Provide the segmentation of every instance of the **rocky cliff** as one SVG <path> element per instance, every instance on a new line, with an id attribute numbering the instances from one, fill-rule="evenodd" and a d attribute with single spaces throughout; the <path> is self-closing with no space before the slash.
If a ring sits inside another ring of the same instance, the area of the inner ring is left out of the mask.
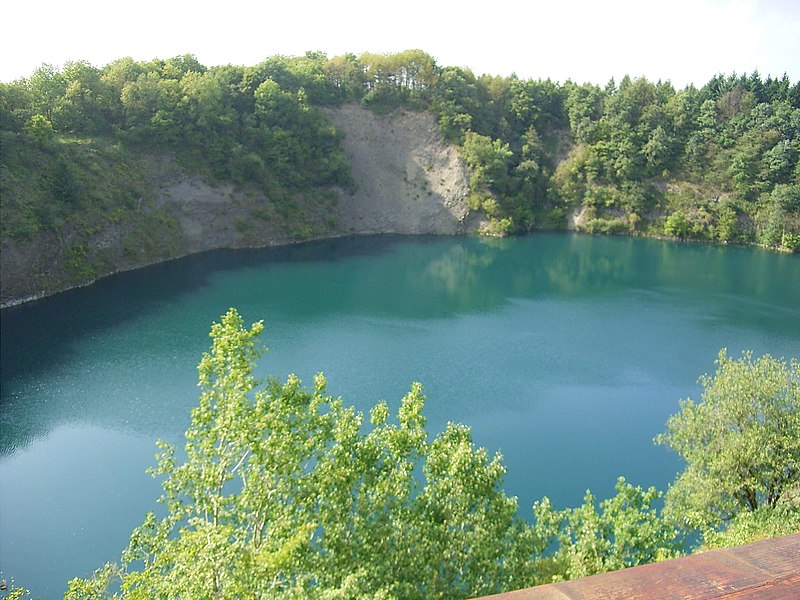
<path id="1" fill-rule="evenodd" d="M 328 117 L 344 135 L 343 148 L 350 162 L 356 189 L 352 192 L 340 191 L 336 209 L 339 231 L 346 233 L 412 233 L 455 234 L 476 231 L 480 223 L 480 216 L 470 213 L 466 203 L 469 181 L 468 169 L 456 148 L 443 142 L 433 116 L 426 112 L 395 111 L 385 115 L 378 115 L 354 103 L 326 113 Z"/>
<path id="2" fill-rule="evenodd" d="M 0 303 L 6 306 L 85 284 L 108 274 L 211 249 L 268 246 L 316 238 L 355 234 L 394 233 L 460 234 L 479 230 L 481 217 L 470 212 L 467 205 L 469 170 L 455 147 L 444 143 L 431 113 L 400 110 L 380 116 L 354 103 L 324 112 L 343 136 L 343 147 L 350 162 L 354 184 L 352 189 L 322 190 L 276 201 L 262 193 L 237 189 L 229 185 L 214 185 L 178 167 L 170 158 L 147 159 L 149 198 L 125 218 L 95 218 L 90 226 L 68 223 L 57 232 L 44 231 L 23 242 L 6 243 L 0 254 Z"/>

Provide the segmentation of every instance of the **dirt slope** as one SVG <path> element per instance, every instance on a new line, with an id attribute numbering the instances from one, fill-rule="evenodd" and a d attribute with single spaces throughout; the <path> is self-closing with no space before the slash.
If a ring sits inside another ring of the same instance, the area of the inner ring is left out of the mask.
<path id="1" fill-rule="evenodd" d="M 338 109 L 326 111 L 327 116 L 345 136 L 342 146 L 350 162 L 357 188 L 354 193 L 341 192 L 336 212 L 342 233 L 419 233 L 454 234 L 477 231 L 479 218 L 469 212 L 466 201 L 468 191 L 469 173 L 456 148 L 443 142 L 434 118 L 430 113 L 399 111 L 380 116 L 355 103 Z"/>

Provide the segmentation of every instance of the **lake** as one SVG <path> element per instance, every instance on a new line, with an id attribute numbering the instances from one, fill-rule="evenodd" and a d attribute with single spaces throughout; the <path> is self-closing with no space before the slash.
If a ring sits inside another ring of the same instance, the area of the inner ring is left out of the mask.
<path id="1" fill-rule="evenodd" d="M 651 442 L 684 397 L 700 398 L 699 375 L 714 371 L 716 354 L 725 346 L 734 357 L 744 350 L 787 357 L 800 355 L 800 257 L 745 248 L 682 244 L 643 239 L 553 234 L 508 239 L 379 236 L 339 239 L 264 250 L 216 251 L 106 278 L 91 286 L 2 311 L 0 482 L 0 570 L 43 598 L 61 597 L 69 578 L 87 575 L 105 562 L 117 560 L 130 534 L 160 493 L 159 483 L 144 472 L 153 465 L 158 437 L 179 444 L 198 396 L 196 365 L 209 344 L 208 330 L 229 307 L 236 307 L 246 321 L 265 320 L 263 340 L 270 349 L 257 367 L 258 376 L 298 374 L 310 388 L 314 372 L 325 372 L 329 391 L 365 411 L 382 398 L 395 408 L 414 380 L 424 384 L 429 432 L 438 433 L 449 420 L 471 425 L 476 443 L 505 456 L 505 492 L 519 497 L 522 516 L 530 518 L 532 502 L 546 495 L 560 508 L 579 504 L 588 487 L 601 499 L 611 495 L 619 474 L 638 485 L 665 488 L 683 466 L 675 455 Z"/>

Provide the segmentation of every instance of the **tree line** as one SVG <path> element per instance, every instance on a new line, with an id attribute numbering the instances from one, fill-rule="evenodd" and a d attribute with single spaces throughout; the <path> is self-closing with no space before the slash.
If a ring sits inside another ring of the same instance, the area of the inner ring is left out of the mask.
<path id="1" fill-rule="evenodd" d="M 78 60 L 57 68 L 44 64 L 28 78 L 0 85 L 0 126 L 4 151 L 4 207 L 13 226 L 6 233 L 23 237 L 52 226 L 37 216 L 36 202 L 60 205 L 67 213 L 80 191 L 74 162 L 62 143 L 57 153 L 51 142 L 57 138 L 109 139 L 130 147 L 172 149 L 206 177 L 268 189 L 308 189 L 349 184 L 349 171 L 335 130 L 317 108 L 355 101 L 380 112 L 398 108 L 433 111 L 445 138 L 459 145 L 472 171 L 469 205 L 490 217 L 488 232 L 500 234 L 566 226 L 567 217 L 579 212 L 578 228 L 590 232 L 661 235 L 726 242 L 754 243 L 791 250 L 800 248 L 800 84 L 761 74 L 716 76 L 701 88 L 690 85 L 678 91 L 668 82 L 626 77 L 603 85 L 472 74 L 468 68 L 439 66 L 433 57 L 418 49 L 392 54 L 347 54 L 330 58 L 318 51 L 295 57 L 273 56 L 254 66 L 203 66 L 191 55 L 143 62 L 124 57 L 100 68 Z M 49 143 L 61 171 L 49 173 L 50 187 L 38 195 L 28 189 L 25 203 L 16 187 L 41 188 L 42 183 L 25 179 L 19 153 L 34 153 Z"/>
<path id="2" fill-rule="evenodd" d="M 414 383 L 393 417 L 385 401 L 374 406 L 367 418 L 328 393 L 321 373 L 308 391 L 295 376 L 258 382 L 251 372 L 262 351 L 257 340 L 264 329 L 261 321 L 247 327 L 233 308 L 211 327 L 211 351 L 204 354 L 199 366 L 200 399 L 193 411 L 183 454 L 164 442 L 153 475 L 162 479 L 161 511 L 148 513 L 118 563 L 108 563 L 89 578 L 72 580 L 65 598 L 239 597 L 336 598 L 467 598 L 598 573 L 674 557 L 685 551 L 688 537 L 699 538 L 701 548 L 720 547 L 800 531 L 800 363 L 768 356 L 733 358 L 720 351 L 715 374 L 702 377 L 703 393 L 699 403 L 686 398 L 656 441 L 681 454 L 687 464 L 666 493 L 634 486 L 620 477 L 614 497 L 598 502 L 588 490 L 582 506 L 558 510 L 545 498 L 534 504 L 531 517 L 522 518 L 516 499 L 502 492 L 503 459 L 474 446 L 469 428 L 452 422 L 433 440 L 427 435 L 422 386 Z"/>

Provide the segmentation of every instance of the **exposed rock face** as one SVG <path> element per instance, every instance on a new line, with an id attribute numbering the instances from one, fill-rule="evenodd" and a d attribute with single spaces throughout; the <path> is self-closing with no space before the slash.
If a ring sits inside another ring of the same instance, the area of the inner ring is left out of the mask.
<path id="1" fill-rule="evenodd" d="M 274 212 L 271 204 L 262 195 L 240 192 L 228 185 L 212 186 L 198 177 L 183 172 L 173 164 L 163 164 L 150 175 L 155 203 L 141 210 L 158 211 L 161 216 L 155 228 L 148 226 L 149 239 L 146 248 L 136 242 L 142 238 L 141 223 L 109 222 L 94 228 L 94 234 L 81 233 L 69 226 L 58 234 L 42 232 L 29 241 L 4 247 L 0 259 L 0 305 L 6 306 L 87 283 L 108 274 L 211 249 L 264 246 L 288 243 L 303 238 L 375 233 L 436 234 L 456 234 L 478 231 L 483 217 L 470 213 L 467 204 L 469 173 L 456 148 L 443 141 L 432 114 L 400 110 L 380 116 L 354 103 L 337 109 L 324 109 L 329 119 L 344 135 L 343 148 L 351 163 L 355 191 L 337 190 L 338 202 L 310 200 L 304 212 L 305 223 L 289 223 Z M 89 255 L 92 269 L 76 270 L 76 259 Z"/>
<path id="2" fill-rule="evenodd" d="M 385 115 L 378 115 L 356 104 L 350 104 L 338 109 L 325 111 L 328 117 L 344 135 L 343 148 L 350 162 L 357 188 L 354 193 L 340 192 L 336 213 L 342 233 L 417 233 L 458 234 L 477 230 L 480 218 L 471 214 L 467 206 L 469 175 L 468 169 L 456 148 L 443 142 L 434 118 L 430 113 L 399 110 Z"/>
<path id="3" fill-rule="evenodd" d="M 574 208 L 567 214 L 567 231 L 577 231 L 584 225 L 587 220 L 586 216 L 588 211 L 588 207 L 583 206 Z"/>
<path id="4" fill-rule="evenodd" d="M 38 234 L 32 240 L 4 247 L 0 253 L 0 286 L 2 290 L 1 305 L 4 306 L 39 297 L 59 291 L 58 287 L 51 287 L 51 280 L 56 279 L 52 275 L 57 268 L 57 264 L 66 259 L 58 249 L 58 238 L 51 232 Z"/>
<path id="5" fill-rule="evenodd" d="M 285 225 L 278 217 L 253 219 L 252 214 L 259 209 L 265 210 L 269 205 L 263 195 L 242 193 L 229 184 L 212 186 L 198 176 L 191 176 L 182 172 L 178 176 L 158 183 L 157 204 L 177 220 L 181 236 L 181 256 L 219 248 L 257 247 L 289 242 L 291 237 L 286 231 Z"/>

